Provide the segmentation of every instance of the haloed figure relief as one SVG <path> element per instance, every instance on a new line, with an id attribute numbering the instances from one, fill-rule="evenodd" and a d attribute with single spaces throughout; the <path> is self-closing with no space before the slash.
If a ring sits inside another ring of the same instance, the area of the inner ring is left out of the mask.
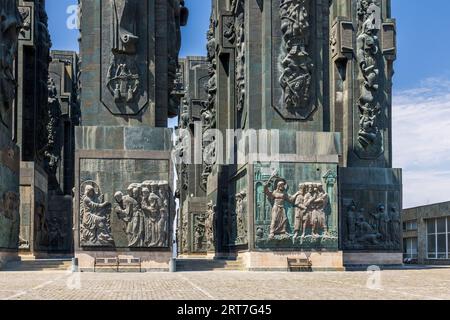
<path id="1" fill-rule="evenodd" d="M 114 241 L 111 232 L 111 203 L 104 201 L 104 195 L 101 193 L 100 188 L 95 182 L 87 181 L 81 185 L 80 206 L 80 238 L 81 246 L 114 246 Z"/>

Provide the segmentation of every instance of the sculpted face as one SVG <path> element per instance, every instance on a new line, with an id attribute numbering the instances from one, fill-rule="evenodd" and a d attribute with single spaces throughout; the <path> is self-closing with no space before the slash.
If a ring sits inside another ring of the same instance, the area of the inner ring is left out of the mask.
<path id="1" fill-rule="evenodd" d="M 133 197 L 133 188 L 128 188 L 127 191 L 128 196 Z"/>
<path id="2" fill-rule="evenodd" d="M 90 198 L 93 198 L 95 195 L 94 189 L 93 187 L 88 185 L 87 187 L 86 185 L 85 191 L 85 195 Z"/>
<path id="3" fill-rule="evenodd" d="M 148 199 L 149 195 L 150 197 L 150 193 L 149 189 L 145 188 L 142 190 L 143 197 L 146 199 Z"/>
<path id="4" fill-rule="evenodd" d="M 114 197 L 117 202 L 119 203 L 123 201 L 123 196 L 122 192 L 117 192 Z"/>

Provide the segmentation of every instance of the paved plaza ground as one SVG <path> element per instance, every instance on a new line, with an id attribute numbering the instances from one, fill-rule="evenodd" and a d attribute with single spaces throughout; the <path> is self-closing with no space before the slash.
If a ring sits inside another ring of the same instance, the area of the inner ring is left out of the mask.
<path id="1" fill-rule="evenodd" d="M 220 271 L 216 272 L 156 273 L 131 274 L 115 273 L 73 273 L 61 271 L 15 272 L 0 272 L 0 299 L 11 300 L 31 299 L 86 300 L 131 300 L 154 299 L 207 300 L 273 299 L 277 300 L 318 299 L 366 299 L 370 300 L 391 299 L 450 299 L 450 268 L 432 268 L 430 269 L 389 270 L 378 273 L 358 272 L 273 273 Z"/>

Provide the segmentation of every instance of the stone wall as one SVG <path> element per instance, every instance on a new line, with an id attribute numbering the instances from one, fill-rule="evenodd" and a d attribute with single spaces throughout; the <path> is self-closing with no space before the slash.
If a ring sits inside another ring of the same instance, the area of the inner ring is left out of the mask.
<path id="1" fill-rule="evenodd" d="M 172 223 L 175 215 L 172 151 L 172 131 L 167 128 L 168 118 L 178 115 L 179 99 L 176 83 L 181 36 L 181 27 L 187 23 L 188 12 L 183 1 L 139 0 L 81 0 L 81 41 L 80 45 L 81 67 L 81 121 L 75 133 L 75 207 L 74 220 L 75 254 L 82 270 L 89 271 L 93 269 L 97 259 L 104 257 L 133 257 L 140 260 L 144 270 L 157 269 L 168 269 L 172 245 Z"/>
<path id="2" fill-rule="evenodd" d="M 390 1 L 335 0 L 331 1 L 313 0 L 241 0 L 217 1 L 213 3 L 207 40 L 207 55 L 209 79 L 207 86 L 207 100 L 202 111 L 202 130 L 218 129 L 222 136 L 216 132 L 203 137 L 203 157 L 212 159 L 203 162 L 203 176 L 207 201 L 213 204 L 216 223 L 214 238 L 216 255 L 232 255 L 263 251 L 267 254 L 288 249 L 297 252 L 337 252 L 338 259 L 332 261 L 349 265 L 378 263 L 401 264 L 401 231 L 399 225 L 402 196 L 401 170 L 392 168 L 391 113 L 391 94 L 393 66 L 396 57 L 395 20 L 391 19 Z M 247 131 L 248 136 L 242 139 L 226 136 L 227 129 Z M 227 143 L 242 151 L 222 161 L 221 156 L 228 155 Z"/>
<path id="3" fill-rule="evenodd" d="M 80 268 L 88 272 L 92 269 L 96 258 L 125 255 L 141 259 L 145 269 L 168 269 L 172 245 L 172 225 L 175 214 L 175 205 L 173 195 L 173 173 L 170 150 L 172 145 L 170 129 L 135 127 L 84 127 L 76 127 L 76 146 L 75 171 L 76 175 L 74 221 L 75 255 L 79 258 Z"/>
<path id="4" fill-rule="evenodd" d="M 15 124 L 16 114 L 16 109 L 14 106 L 14 102 L 16 91 L 16 76 L 15 62 L 17 58 L 17 43 L 20 29 L 22 25 L 20 14 L 17 8 L 17 2 L 14 0 L 5 0 L 0 3 L 0 41 L 1 45 L 0 54 L 0 269 L 10 260 L 17 259 L 17 253 L 19 238 L 20 219 L 19 214 L 20 199 L 19 192 L 19 165 L 20 157 L 19 150 L 15 141 L 16 128 Z"/>
<path id="5" fill-rule="evenodd" d="M 19 234 L 19 223 L 20 225 L 19 210 L 20 199 L 19 194 L 19 167 L 18 163 L 19 157 L 19 151 L 17 147 L 11 139 L 10 132 L 2 125 L 0 125 L 0 212 L 0 255 L 3 250 L 15 250 L 17 253 Z"/>

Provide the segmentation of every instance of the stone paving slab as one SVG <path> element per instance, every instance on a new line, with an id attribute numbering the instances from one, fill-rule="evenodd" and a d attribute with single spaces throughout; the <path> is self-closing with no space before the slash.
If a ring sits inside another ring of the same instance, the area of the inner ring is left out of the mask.
<path id="1" fill-rule="evenodd" d="M 36 272 L 0 272 L 0 299 L 9 300 L 28 300 L 32 299 L 47 300 L 174 300 L 238 300 L 242 299 L 255 300 L 263 299 L 278 300 L 313 300 L 322 299 L 333 300 L 338 299 L 351 300 L 355 299 L 374 300 L 399 299 L 403 300 L 420 299 L 450 299 L 450 269 L 426 269 L 424 270 L 389 270 L 378 273 L 358 272 L 271 273 L 263 272 L 220 272 L 138 273 L 129 274 L 107 273 Z"/>

